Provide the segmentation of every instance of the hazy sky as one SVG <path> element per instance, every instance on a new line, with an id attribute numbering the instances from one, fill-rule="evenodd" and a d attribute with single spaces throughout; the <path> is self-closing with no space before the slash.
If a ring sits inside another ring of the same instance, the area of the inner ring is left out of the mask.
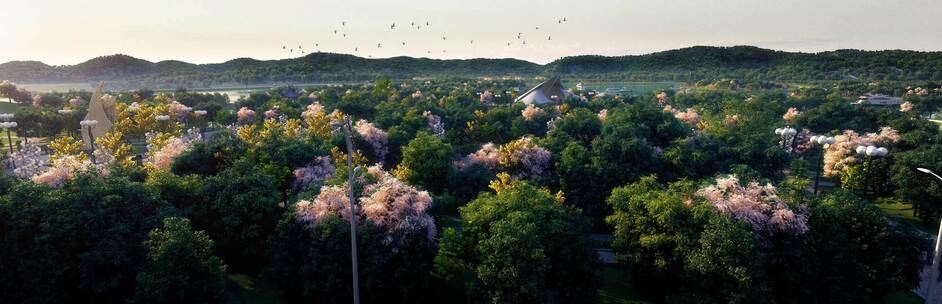
<path id="1" fill-rule="evenodd" d="M 596 54 L 609 55 L 640 54 L 695 45 L 750 45 L 790 51 L 818 51 L 844 48 L 942 50 L 942 0 L 538 0 L 480 0 L 468 1 L 446 0 L 377 1 L 355 0 L 330 1 L 312 0 L 3 0 L 0 24 L 0 61 L 37 60 L 52 64 L 74 64 L 101 55 L 121 53 L 153 61 L 175 59 L 198 63 L 214 63 L 240 57 L 271 59 L 301 56 L 298 46 L 308 53 L 316 50 L 379 57 L 403 55 L 438 58 L 511 57 L 543 63 L 568 55 Z M 409 25 L 413 22 L 422 26 L 421 30 Z M 396 30 L 388 28 L 395 21 Z"/>

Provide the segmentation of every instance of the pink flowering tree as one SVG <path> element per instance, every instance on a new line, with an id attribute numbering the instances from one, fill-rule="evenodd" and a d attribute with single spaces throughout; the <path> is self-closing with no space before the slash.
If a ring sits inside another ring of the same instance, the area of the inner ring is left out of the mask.
<path id="1" fill-rule="evenodd" d="M 808 221 L 808 215 L 804 207 L 792 208 L 784 200 L 778 196 L 777 189 L 770 184 L 763 185 L 753 182 L 743 185 L 735 175 L 718 178 L 715 184 L 699 189 L 696 194 L 704 199 L 719 211 L 749 225 L 762 240 L 778 234 L 795 235 L 801 235 L 809 230 Z"/>
<path id="2" fill-rule="evenodd" d="M 189 114 L 192 110 L 192 108 L 182 104 L 175 100 L 171 101 L 168 108 L 171 118 L 176 121 L 181 121 L 185 119 Z"/>
<path id="3" fill-rule="evenodd" d="M 428 127 L 432 134 L 439 138 L 443 138 L 445 134 L 445 130 L 444 125 L 441 119 L 438 115 L 433 114 L 429 111 L 423 111 L 423 117 L 425 117 L 427 121 Z"/>
<path id="4" fill-rule="evenodd" d="M 913 108 L 913 104 L 910 102 L 909 101 L 902 103 L 900 106 L 900 111 L 906 113 L 910 112 Z"/>
<path id="5" fill-rule="evenodd" d="M 13 171 L 13 175 L 21 178 L 28 179 L 43 172 L 46 168 L 47 164 L 46 160 L 48 157 L 34 141 L 26 140 L 19 149 L 10 156 L 10 161 L 14 167 Z"/>
<path id="6" fill-rule="evenodd" d="M 488 90 L 485 90 L 480 96 L 480 102 L 486 105 L 489 105 L 493 103 L 494 94 L 492 93 Z"/>
<path id="7" fill-rule="evenodd" d="M 237 113 L 237 124 L 242 125 L 249 124 L 254 122 L 256 116 L 256 112 L 246 107 L 241 107 Z"/>
<path id="8" fill-rule="evenodd" d="M 783 120 L 784 120 L 789 123 L 794 121 L 797 117 L 801 115 L 802 113 L 795 108 L 791 106 L 786 112 L 783 116 Z"/>
<path id="9" fill-rule="evenodd" d="M 694 128 L 701 129 L 702 127 L 702 118 L 700 114 L 696 110 L 692 108 L 688 108 L 683 112 L 678 111 L 674 112 L 674 116 L 679 120 L 686 122 L 689 125 Z M 665 106 L 665 110 L 669 109 Z"/>
<path id="10" fill-rule="evenodd" d="M 528 104 L 521 112 L 522 117 L 527 121 L 532 121 L 538 117 L 538 116 L 543 115 L 545 114 L 544 110 L 532 104 Z"/>
<path id="11" fill-rule="evenodd" d="M 388 134 L 381 129 L 377 128 L 371 123 L 365 120 L 357 120 L 355 127 L 356 132 L 365 140 L 369 143 L 373 151 L 375 157 L 381 162 L 385 157 L 387 153 L 387 146 Z"/>
<path id="12" fill-rule="evenodd" d="M 293 172 L 295 179 L 293 183 L 293 188 L 297 191 L 304 191 L 316 184 L 324 181 L 330 178 L 334 175 L 335 169 L 333 162 L 329 156 L 318 156 L 311 163 L 304 167 L 296 169 Z"/>
<path id="13" fill-rule="evenodd" d="M 486 143 L 477 151 L 468 155 L 459 165 L 459 169 L 465 168 L 474 165 L 480 165 L 489 169 L 493 170 L 497 168 L 498 162 L 500 157 L 498 149 L 498 146 L 492 143 Z"/>
<path id="14" fill-rule="evenodd" d="M 356 182 L 356 207 L 358 254 L 361 265 L 360 276 L 374 278 L 361 282 L 361 289 L 370 290 L 371 296 L 394 302 L 408 302 L 422 296 L 428 286 L 424 284 L 432 270 L 432 262 L 435 252 L 435 224 L 428 211 L 432 203 L 431 195 L 403 183 L 375 166 L 368 169 L 363 178 Z M 346 184 L 324 186 L 316 197 L 310 200 L 301 200 L 286 213 L 270 243 L 273 279 L 293 297 L 309 302 L 339 303 L 348 300 L 348 294 L 336 291 L 349 288 L 350 210 L 349 188 Z"/>
<path id="15" fill-rule="evenodd" d="M 879 133 L 867 133 L 862 135 L 852 130 L 843 131 L 844 133 L 835 137 L 835 143 L 828 146 L 825 152 L 823 174 L 829 177 L 839 176 L 843 172 L 860 161 L 855 150 L 859 146 L 866 146 L 880 144 L 891 144 L 899 142 L 901 139 L 899 134 L 895 129 L 888 127 L 882 127 Z"/>
<path id="16" fill-rule="evenodd" d="M 201 140 L 199 129 L 195 128 L 190 128 L 184 135 L 167 137 L 153 132 L 146 134 L 148 145 L 148 154 L 144 161 L 144 165 L 148 168 L 154 170 L 169 170 L 175 159 L 186 151 L 196 142 Z"/>

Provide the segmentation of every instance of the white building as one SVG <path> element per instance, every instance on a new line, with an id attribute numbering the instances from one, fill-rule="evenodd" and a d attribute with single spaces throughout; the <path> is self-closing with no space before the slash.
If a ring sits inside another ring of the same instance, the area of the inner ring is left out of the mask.
<path id="1" fill-rule="evenodd" d="M 902 98 L 890 96 L 882 94 L 874 94 L 868 93 L 860 96 L 856 104 L 867 105 L 893 106 L 897 106 L 903 103 Z"/>
<path id="2" fill-rule="evenodd" d="M 564 90 L 561 84 L 559 77 L 554 77 L 542 83 L 524 93 L 517 98 L 514 102 L 521 102 L 527 104 L 541 105 L 551 103 L 555 103 L 564 100 L 570 93 Z"/>

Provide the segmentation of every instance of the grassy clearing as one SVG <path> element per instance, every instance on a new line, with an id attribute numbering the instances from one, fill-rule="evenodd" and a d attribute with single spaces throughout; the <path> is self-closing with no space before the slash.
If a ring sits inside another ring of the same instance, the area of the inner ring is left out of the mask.
<path id="1" fill-rule="evenodd" d="M 939 231 L 936 231 L 937 227 L 931 227 L 927 225 L 914 215 L 914 210 L 911 204 L 893 201 L 894 202 L 877 203 L 875 205 L 885 212 L 889 216 L 898 220 L 912 225 L 916 228 L 928 234 L 935 234 Z"/>
<path id="2" fill-rule="evenodd" d="M 279 303 L 279 291 L 269 282 L 243 274 L 230 274 L 228 276 L 231 282 L 238 286 L 239 290 L 237 296 L 243 303 L 270 304 Z"/>
<path id="3" fill-rule="evenodd" d="M 889 295 L 884 299 L 884 303 L 889 304 L 920 304 L 924 303 L 924 300 L 915 294 L 911 292 L 905 291 L 900 291 L 902 292 L 897 292 Z"/>
<path id="4" fill-rule="evenodd" d="M 653 301 L 650 295 L 645 295 L 631 284 L 630 278 L 622 271 L 614 267 L 606 266 L 601 269 L 600 274 L 602 278 L 602 284 L 598 292 L 598 303 L 607 304 L 629 304 L 652 303 L 657 303 L 657 301 Z"/>
<path id="5" fill-rule="evenodd" d="M 0 113 L 11 113 L 15 112 L 18 108 L 22 107 L 22 105 L 17 103 L 13 103 L 0 101 Z"/>

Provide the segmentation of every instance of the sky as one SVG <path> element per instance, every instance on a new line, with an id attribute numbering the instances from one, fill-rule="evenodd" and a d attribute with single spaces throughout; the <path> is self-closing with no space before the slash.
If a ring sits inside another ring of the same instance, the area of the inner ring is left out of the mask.
<path id="1" fill-rule="evenodd" d="M 618 55 L 641 54 L 698 45 L 726 46 L 751 45 L 779 50 L 813 52 L 848 48 L 873 50 L 900 49 L 942 51 L 942 39 L 938 38 L 942 29 L 942 1 L 936 0 L 501 0 L 388 0 L 384 1 L 344 0 L 327 1 L 315 0 L 4 0 L 0 23 L 0 62 L 15 60 L 35 60 L 55 65 L 76 64 L 98 56 L 122 53 L 151 61 L 180 60 L 195 63 L 219 63 L 235 58 L 278 59 L 298 57 L 316 51 L 342 53 L 375 58 L 403 56 L 439 58 L 516 58 L 542 63 L 573 55 Z"/>

